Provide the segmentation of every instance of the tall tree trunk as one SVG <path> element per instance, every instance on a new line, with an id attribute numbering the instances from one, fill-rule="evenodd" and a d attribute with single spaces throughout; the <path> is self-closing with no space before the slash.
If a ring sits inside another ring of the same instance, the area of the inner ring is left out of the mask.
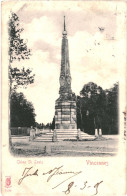
<path id="1" fill-rule="evenodd" d="M 9 147 L 10 151 L 14 149 L 13 148 L 11 137 L 11 101 L 12 87 L 12 80 L 10 70 L 11 72 L 11 65 L 9 65 L 9 72 L 8 70 L 9 78 L 9 88 L 10 86 L 9 91 L 9 99 L 8 103 L 9 109 L 9 123 L 8 121 L 9 127 L 8 125 L 9 129 L 8 132 L 9 130 Z"/>

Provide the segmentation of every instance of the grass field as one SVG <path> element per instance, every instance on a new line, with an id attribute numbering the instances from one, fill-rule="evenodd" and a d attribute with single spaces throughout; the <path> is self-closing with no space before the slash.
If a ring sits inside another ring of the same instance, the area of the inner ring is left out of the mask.
<path id="1" fill-rule="evenodd" d="M 113 156 L 117 154 L 118 148 L 118 136 L 116 135 L 111 135 L 107 136 L 103 136 L 102 140 L 95 140 L 75 141 L 70 141 L 50 142 L 43 142 L 29 141 L 29 137 L 23 137 L 12 139 L 12 142 L 13 146 L 12 151 L 14 156 L 24 157 L 32 157 L 51 156 L 77 156 L 100 156 L 98 157 L 107 156 Z"/>

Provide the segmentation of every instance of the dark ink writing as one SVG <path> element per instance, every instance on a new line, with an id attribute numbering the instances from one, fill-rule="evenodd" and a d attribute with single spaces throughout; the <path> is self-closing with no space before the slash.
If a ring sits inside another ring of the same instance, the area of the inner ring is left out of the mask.
<path id="1" fill-rule="evenodd" d="M 31 176 L 38 176 L 38 169 L 34 172 L 33 173 L 29 173 L 30 171 L 33 167 L 29 167 L 31 168 L 25 168 L 22 174 L 23 177 L 19 179 L 18 184 L 20 185 L 25 178 Z"/>
<path id="2" fill-rule="evenodd" d="M 74 184 L 74 182 L 72 182 L 68 184 L 68 187 L 66 191 L 63 191 L 66 195 L 70 193 L 70 190 Z"/>

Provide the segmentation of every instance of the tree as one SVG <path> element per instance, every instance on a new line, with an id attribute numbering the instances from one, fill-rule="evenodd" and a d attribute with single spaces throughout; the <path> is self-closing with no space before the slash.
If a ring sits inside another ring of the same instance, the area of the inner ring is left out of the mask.
<path id="1" fill-rule="evenodd" d="M 11 122 L 11 127 L 26 127 L 35 126 L 35 115 L 36 117 L 35 112 L 33 106 L 31 102 L 27 101 L 23 94 L 24 93 L 20 93 L 14 92 L 11 94 L 11 120 L 10 124 Z"/>
<path id="2" fill-rule="evenodd" d="M 119 120 L 118 122 L 119 110 L 119 84 L 118 82 L 114 84 L 112 88 L 106 90 L 107 97 L 106 95 L 107 100 L 105 101 L 107 101 L 106 104 L 106 116 L 108 124 L 107 130 L 109 134 L 118 134 L 118 124 Z"/>
<path id="3" fill-rule="evenodd" d="M 55 117 L 54 115 L 51 125 L 51 129 L 54 130 L 55 128 Z"/>
<path id="4" fill-rule="evenodd" d="M 114 84 L 112 88 L 104 90 L 99 86 L 94 83 L 90 82 L 87 84 L 85 84 L 80 92 L 80 96 L 77 97 L 77 125 L 81 130 L 90 134 L 94 134 L 94 129 L 97 128 L 101 128 L 103 132 L 103 134 L 118 134 L 118 115 L 119 111 L 118 109 L 119 105 L 118 100 L 119 84 L 118 83 Z"/>
<path id="5" fill-rule="evenodd" d="M 29 84 L 34 82 L 34 75 L 30 74 L 33 72 L 29 69 L 24 70 L 26 69 L 24 67 L 21 69 L 20 69 L 16 67 L 12 67 L 12 63 L 16 60 L 20 61 L 22 58 L 22 60 L 29 59 L 29 57 L 31 54 L 31 50 L 27 48 L 27 45 L 21 37 L 20 35 L 21 33 L 24 29 L 19 27 L 19 18 L 15 13 L 11 12 L 9 19 L 8 25 L 9 43 L 9 52 L 8 50 L 9 58 L 9 79 L 10 91 L 9 95 L 10 103 L 10 122 L 9 126 L 10 128 L 12 124 L 13 126 L 13 117 L 15 116 L 12 112 L 15 106 L 13 104 L 12 95 L 18 87 L 25 87 Z M 11 134 L 9 130 L 9 143 L 12 150 L 13 148 L 13 146 L 11 140 Z M 19 124 L 18 125 L 19 127 Z"/>
<path id="6" fill-rule="evenodd" d="M 25 87 L 29 84 L 34 82 L 34 76 L 36 75 L 31 75 L 32 70 L 28 69 L 25 70 L 24 66 L 22 69 L 16 68 L 18 67 L 13 68 L 12 65 L 12 63 L 16 60 L 20 61 L 21 60 L 29 59 L 29 58 L 31 54 L 31 50 L 27 48 L 27 45 L 21 37 L 21 33 L 24 29 L 19 27 L 19 18 L 15 13 L 11 12 L 11 16 L 10 16 L 8 25 L 9 39 L 9 70 L 10 88 L 10 93 L 14 90 L 18 88 L 19 86 L 23 86 Z"/>
<path id="7" fill-rule="evenodd" d="M 77 112 L 76 110 L 77 114 L 77 128 L 82 130 L 82 121 L 83 123 L 82 114 L 82 109 L 81 111 L 82 106 L 81 97 L 79 96 L 77 96 L 76 101 L 76 106 Z"/>
<path id="8" fill-rule="evenodd" d="M 36 122 L 35 124 L 38 129 L 42 129 L 46 126 L 42 123 L 38 123 Z"/>
<path id="9" fill-rule="evenodd" d="M 80 96 L 82 96 L 79 98 L 80 102 L 80 116 L 82 117 L 77 117 L 81 119 L 81 124 L 82 130 L 91 134 L 94 134 L 94 129 L 97 128 L 102 128 L 102 121 L 104 113 L 105 107 L 105 102 L 106 98 L 104 90 L 99 86 L 96 84 L 92 82 L 87 83 L 89 84 L 85 84 L 80 92 Z"/>

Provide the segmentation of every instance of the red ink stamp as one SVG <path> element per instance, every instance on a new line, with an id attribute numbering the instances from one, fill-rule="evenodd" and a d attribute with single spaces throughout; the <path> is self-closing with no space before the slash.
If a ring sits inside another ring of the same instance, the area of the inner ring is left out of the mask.
<path id="1" fill-rule="evenodd" d="M 6 188 L 10 188 L 11 186 L 11 176 L 6 176 L 5 182 L 5 186 Z"/>

